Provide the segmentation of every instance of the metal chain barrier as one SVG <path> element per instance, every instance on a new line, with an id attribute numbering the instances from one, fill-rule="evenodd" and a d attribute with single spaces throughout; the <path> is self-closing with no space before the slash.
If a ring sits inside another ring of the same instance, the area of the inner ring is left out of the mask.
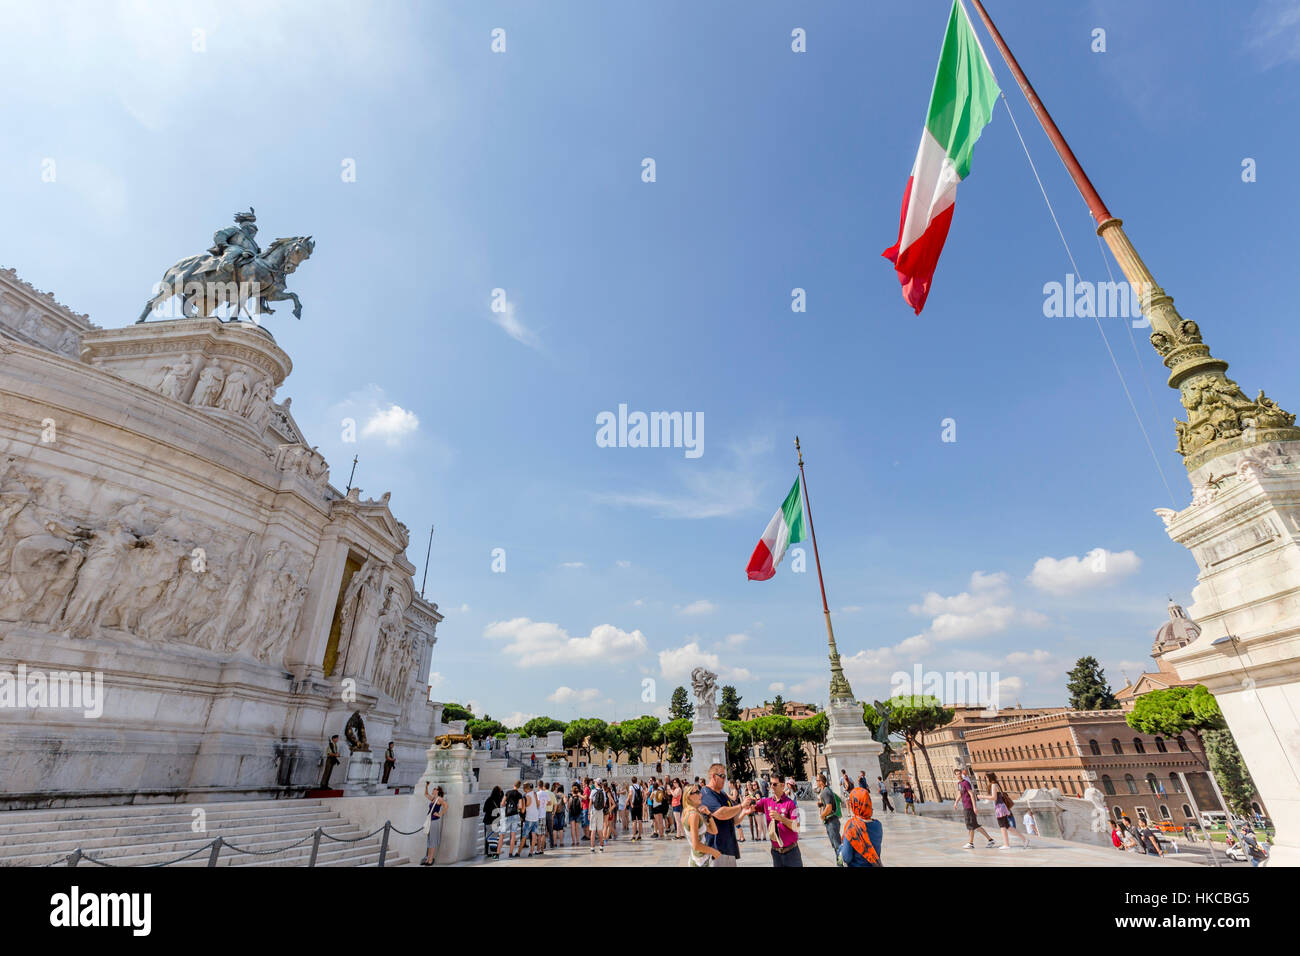
<path id="1" fill-rule="evenodd" d="M 407 837 L 423 831 L 423 827 L 410 831 L 402 831 L 392 826 L 391 821 L 385 821 L 384 825 L 369 833 L 355 838 L 340 838 L 327 833 L 320 827 L 298 841 L 287 845 L 266 850 L 255 850 L 240 847 L 230 843 L 219 835 L 211 841 L 181 856 L 158 863 L 133 864 L 142 868 L 155 868 L 169 866 L 191 858 L 206 851 L 210 852 L 208 867 L 216 867 L 221 848 L 227 848 L 239 854 L 254 856 L 270 856 L 290 850 L 312 841 L 313 845 L 308 867 L 316 865 L 321 838 L 340 844 L 358 843 L 383 833 L 378 866 L 385 867 L 389 837 L 392 832 Z M 76 867 L 83 861 L 107 868 L 116 867 L 120 864 L 98 859 L 89 855 L 79 847 L 68 854 L 61 855 L 39 867 L 44 868 L 62 864 L 71 867 Z"/>

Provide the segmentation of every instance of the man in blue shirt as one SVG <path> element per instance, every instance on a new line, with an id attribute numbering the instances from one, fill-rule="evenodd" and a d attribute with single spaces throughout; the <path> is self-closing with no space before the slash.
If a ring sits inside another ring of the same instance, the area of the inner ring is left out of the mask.
<path id="1" fill-rule="evenodd" d="M 754 812 L 750 797 L 737 804 L 725 793 L 726 771 L 724 764 L 714 763 L 709 767 L 707 784 L 701 791 L 701 810 L 715 821 L 717 834 L 705 834 L 704 840 L 706 844 L 718 850 L 721 855 L 713 860 L 712 867 L 735 867 L 740 856 L 735 831 L 735 822 Z"/>

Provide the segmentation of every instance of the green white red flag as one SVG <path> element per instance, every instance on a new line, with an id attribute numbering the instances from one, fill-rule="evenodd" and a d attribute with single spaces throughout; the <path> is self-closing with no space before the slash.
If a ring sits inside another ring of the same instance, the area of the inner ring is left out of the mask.
<path id="1" fill-rule="evenodd" d="M 751 557 L 746 570 L 749 580 L 767 580 L 774 576 L 789 544 L 805 541 L 802 497 L 800 481 L 797 477 L 794 485 L 770 521 Z"/>
<path id="2" fill-rule="evenodd" d="M 923 309 L 952 218 L 957 185 L 969 175 L 973 147 L 991 117 L 1000 89 L 961 1 L 954 0 L 936 74 L 930 105 L 919 148 L 903 199 L 898 242 L 881 255 L 893 262 L 906 301 L 918 315 Z"/>

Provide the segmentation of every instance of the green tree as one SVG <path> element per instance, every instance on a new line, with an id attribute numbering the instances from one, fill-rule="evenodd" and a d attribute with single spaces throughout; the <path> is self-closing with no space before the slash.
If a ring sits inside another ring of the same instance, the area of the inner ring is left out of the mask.
<path id="1" fill-rule="evenodd" d="M 547 716 L 540 716 L 531 719 L 523 725 L 523 732 L 526 737 L 544 737 L 552 731 L 563 731 L 568 727 L 566 723 Z"/>
<path id="2" fill-rule="evenodd" d="M 679 718 L 664 725 L 663 730 L 668 749 L 669 760 L 673 762 L 681 762 L 691 758 L 691 747 L 687 738 L 693 728 L 692 721 L 684 718 Z"/>
<path id="3" fill-rule="evenodd" d="M 717 710 L 718 719 L 722 721 L 739 721 L 741 711 L 740 704 L 742 699 L 733 685 L 724 685 L 721 689 L 720 701 Z"/>
<path id="4" fill-rule="evenodd" d="M 818 713 L 814 716 L 795 721 L 795 729 L 803 747 L 807 752 L 812 765 L 815 771 L 816 762 L 817 747 L 825 743 L 829 727 L 829 719 L 825 713 Z"/>
<path id="5" fill-rule="evenodd" d="M 690 702 L 686 687 L 678 686 L 672 693 L 669 706 L 669 715 L 672 720 L 684 719 L 689 721 L 693 719 L 694 713 L 694 707 Z"/>
<path id="6" fill-rule="evenodd" d="M 564 744 L 566 748 L 575 748 L 581 757 L 584 753 L 587 763 L 591 760 L 592 750 L 603 749 L 605 736 L 608 726 L 606 722 L 598 718 L 579 718 L 569 722 L 564 729 Z"/>
<path id="7" fill-rule="evenodd" d="M 783 696 L 778 693 L 772 701 L 764 701 L 764 706 L 769 708 L 769 714 L 775 716 L 782 716 L 786 715 L 786 705 Z"/>
<path id="8" fill-rule="evenodd" d="M 456 703 L 445 703 L 443 708 L 442 717 L 443 722 L 474 719 L 474 715 L 471 710 Z"/>
<path id="9" fill-rule="evenodd" d="M 1143 733 L 1175 738 L 1186 731 L 1198 740 L 1205 755 L 1205 769 L 1213 773 L 1225 801 L 1233 812 L 1243 816 L 1251 813 L 1250 801 L 1257 789 L 1215 699 L 1205 686 L 1200 684 L 1190 687 L 1176 687 L 1148 692 L 1135 699 L 1133 710 L 1125 717 L 1128 725 Z"/>
<path id="10" fill-rule="evenodd" d="M 772 765 L 773 771 L 784 776 L 802 779 L 804 770 L 804 759 L 803 742 L 797 728 L 798 723 L 787 716 L 773 714 L 756 718 L 749 722 L 754 740 L 759 744 L 762 757 Z"/>
<path id="11" fill-rule="evenodd" d="M 720 720 L 721 726 L 728 735 L 727 757 L 729 779 L 740 781 L 752 778 L 753 769 L 749 751 L 754 744 L 752 721 L 744 722 L 737 720 Z M 727 688 L 723 687 L 723 696 L 725 700 Z"/>
<path id="12" fill-rule="evenodd" d="M 928 770 L 937 800 L 940 792 L 932 763 L 925 745 L 925 734 L 949 723 L 955 715 L 955 711 L 943 707 L 936 697 L 924 695 L 899 695 L 884 702 L 891 731 L 903 737 L 909 754 L 912 758 L 912 766 L 916 768 L 915 753 L 919 748 Z M 918 797 L 924 802 L 924 792 L 918 778 L 917 783 Z"/>
<path id="13" fill-rule="evenodd" d="M 1095 710 L 1114 709 L 1118 707 L 1118 702 L 1105 678 L 1104 671 L 1095 657 L 1086 656 L 1077 660 L 1075 667 L 1069 672 L 1067 686 L 1070 707 L 1075 710 Z"/>
<path id="14" fill-rule="evenodd" d="M 664 746 L 664 733 L 659 721 L 656 717 L 644 715 L 624 722 L 619 725 L 628 754 L 636 757 L 630 762 L 639 762 L 644 749 L 654 749 L 658 751 L 661 760 Z"/>
<path id="15" fill-rule="evenodd" d="M 474 739 L 481 739 L 505 734 L 506 727 L 499 721 L 484 718 L 467 720 L 466 731 Z"/>

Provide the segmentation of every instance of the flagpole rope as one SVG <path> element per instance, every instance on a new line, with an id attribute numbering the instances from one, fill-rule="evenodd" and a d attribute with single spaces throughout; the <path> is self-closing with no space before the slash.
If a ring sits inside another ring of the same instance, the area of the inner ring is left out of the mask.
<path id="1" fill-rule="evenodd" d="M 1156 469 L 1173 505 L 1177 507 L 1176 499 L 1169 484 L 1121 369 L 1098 316 L 1094 315 L 1094 320 L 1132 412 L 1145 441 Z M 1076 276 L 1084 281 L 1037 169 L 1004 93 L 999 90 L 999 96 L 1005 107 L 1038 185 Z"/>

